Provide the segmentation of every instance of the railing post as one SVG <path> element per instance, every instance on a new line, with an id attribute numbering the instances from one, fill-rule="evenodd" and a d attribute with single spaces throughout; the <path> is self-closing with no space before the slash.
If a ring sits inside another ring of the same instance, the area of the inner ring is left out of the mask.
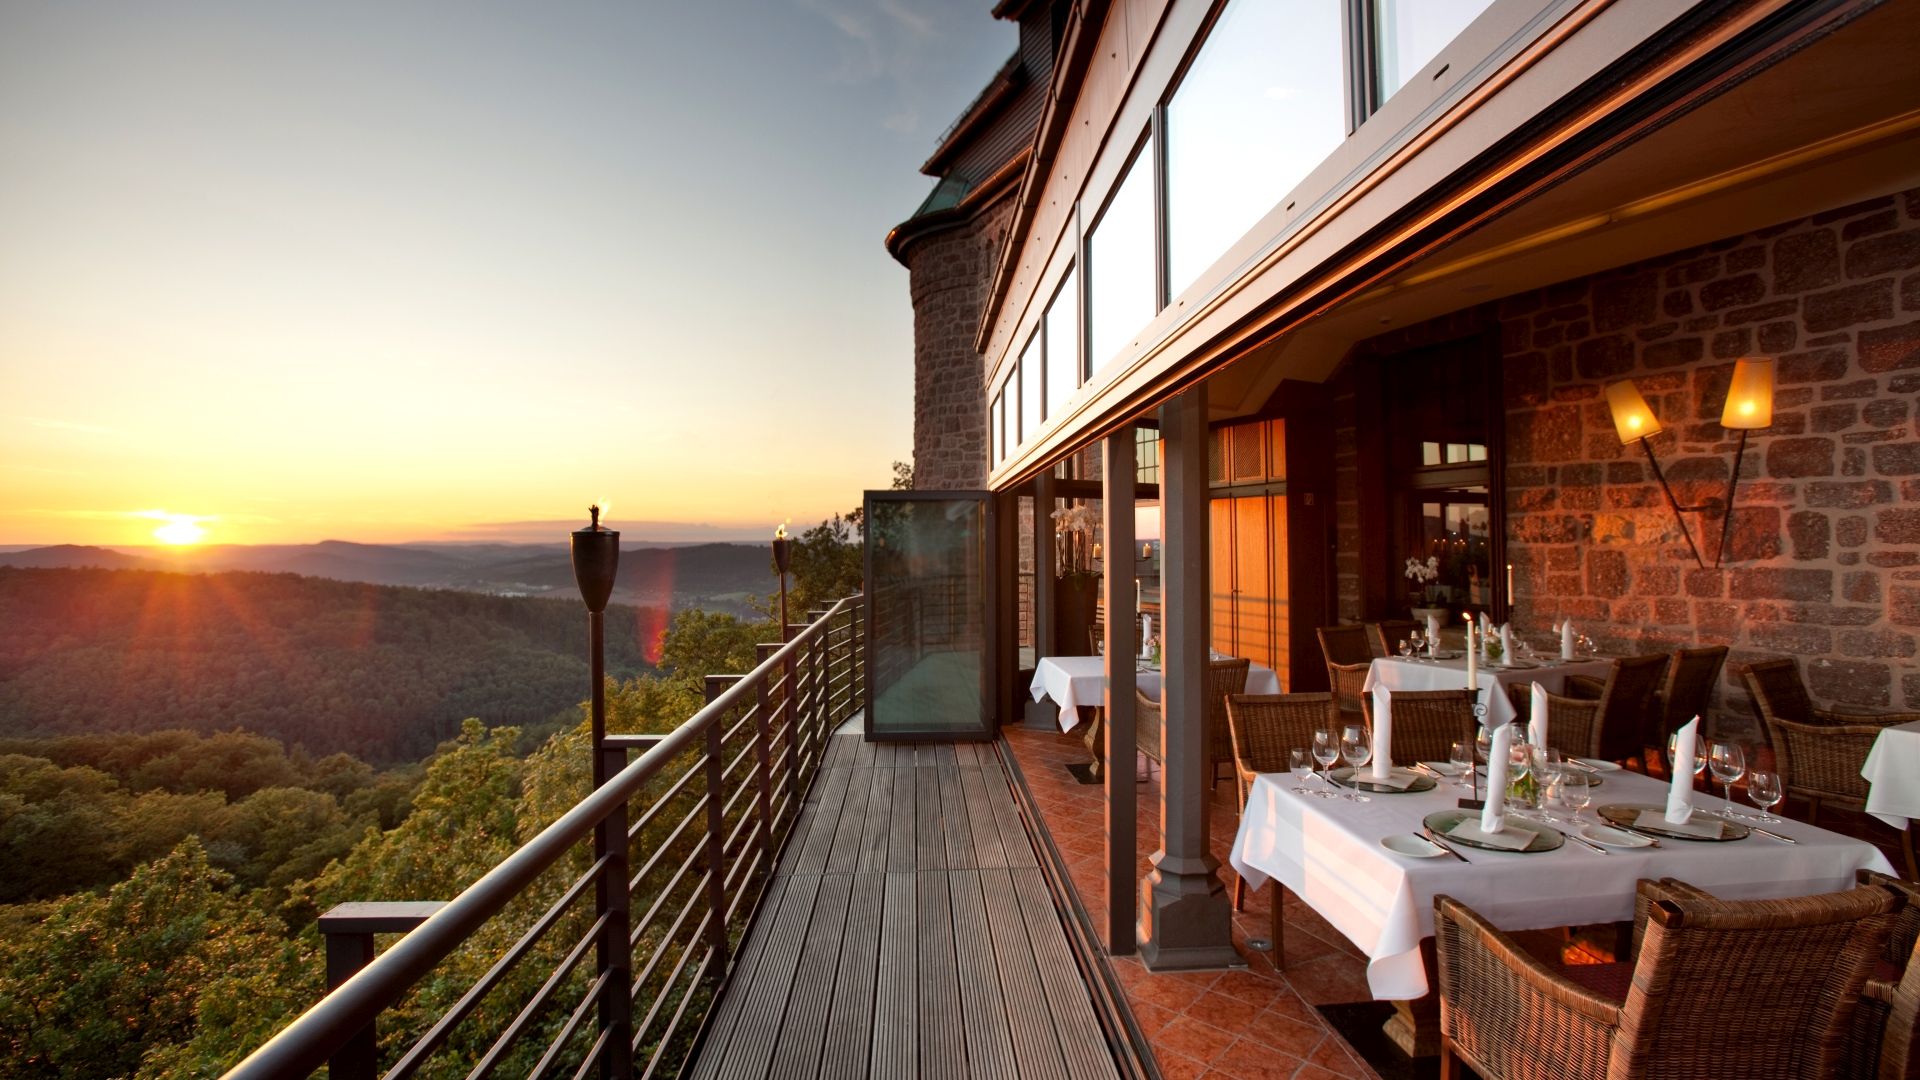
<path id="1" fill-rule="evenodd" d="M 402 933 L 412 930 L 445 905 L 441 901 L 424 902 L 352 902 L 336 905 L 318 918 L 317 925 L 325 943 L 326 981 L 329 994 L 374 960 L 376 933 Z M 379 1074 L 376 1024 L 370 1022 L 329 1057 L 329 1075 L 340 1080 L 374 1080 Z"/>
<path id="2" fill-rule="evenodd" d="M 729 961 L 729 931 L 726 912 L 725 881 L 724 765 L 722 739 L 724 724 L 721 718 L 711 717 L 705 734 L 707 797 L 707 847 L 708 869 L 707 897 L 710 909 L 709 942 L 715 960 L 712 969 L 717 978 L 724 977 Z M 706 701 L 710 703 L 730 685 L 733 677 L 708 675 L 705 680 Z"/>
<path id="3" fill-rule="evenodd" d="M 606 859 L 604 869 L 595 883 L 596 913 L 607 917 L 596 950 L 598 965 L 606 977 L 597 1011 L 601 1028 L 607 1034 L 606 1051 L 601 1060 L 600 1075 L 608 1080 L 627 1080 L 632 1076 L 633 1054 L 631 907 L 629 883 L 628 803 L 624 800 L 595 827 L 594 846 L 596 859 Z M 611 778 L 627 766 L 625 747 L 603 745 L 596 750 L 599 775 Z"/>

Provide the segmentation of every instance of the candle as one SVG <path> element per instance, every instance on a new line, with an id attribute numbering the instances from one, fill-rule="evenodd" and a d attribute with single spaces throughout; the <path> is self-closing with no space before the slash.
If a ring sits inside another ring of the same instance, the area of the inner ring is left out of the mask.
<path id="1" fill-rule="evenodd" d="M 1513 574 L 1513 564 L 1509 563 L 1506 566 L 1506 598 L 1509 605 L 1512 604 L 1514 597 Z"/>
<path id="2" fill-rule="evenodd" d="M 1475 627 L 1470 615 L 1467 620 L 1467 633 L 1466 642 L 1467 664 L 1466 688 L 1472 693 L 1477 693 L 1478 685 L 1478 651 L 1475 641 Z"/>

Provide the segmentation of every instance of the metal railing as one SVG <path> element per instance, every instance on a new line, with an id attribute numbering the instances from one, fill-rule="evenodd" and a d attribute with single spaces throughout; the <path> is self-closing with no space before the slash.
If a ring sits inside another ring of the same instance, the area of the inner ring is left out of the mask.
<path id="1" fill-rule="evenodd" d="M 444 906 L 406 905 L 412 913 L 383 923 L 360 906 L 334 924 L 365 938 L 358 971 L 329 973 L 340 984 L 226 1075 L 237 1080 L 305 1076 L 328 1064 L 332 1080 L 369 1080 L 378 1074 L 377 1023 L 385 1013 L 405 1012 L 410 1031 L 389 1031 L 390 1080 L 421 1072 L 486 1076 L 503 1067 L 528 1076 L 662 1077 L 678 1071 L 729 968 L 834 729 L 859 710 L 864 694 L 862 597 L 854 595 L 819 613 L 784 644 L 761 646 L 758 666 L 745 676 L 709 676 L 706 706 L 665 736 L 607 736 L 605 753 L 621 758 L 607 781 Z M 445 1009 L 421 1012 L 418 986 L 460 950 L 496 945 L 486 970 Z M 370 933 L 406 924 L 419 924 L 374 958 Z M 626 844 L 603 842 L 610 828 L 625 829 Z M 492 1017 L 498 1030 L 471 1030 Z M 592 856 L 597 832 L 605 855 Z"/>

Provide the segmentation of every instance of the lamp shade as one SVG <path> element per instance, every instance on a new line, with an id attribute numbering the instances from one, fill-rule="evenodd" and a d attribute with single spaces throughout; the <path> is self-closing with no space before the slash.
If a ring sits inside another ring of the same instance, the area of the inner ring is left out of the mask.
<path id="1" fill-rule="evenodd" d="M 1736 362 L 1721 420 L 1722 428 L 1741 430 L 1761 429 L 1771 426 L 1773 401 L 1774 363 L 1772 359 L 1743 359 Z"/>
<path id="2" fill-rule="evenodd" d="M 1606 397 L 1619 438 L 1623 444 L 1658 434 L 1663 428 L 1631 380 L 1622 380 L 1609 385 L 1606 390 Z"/>

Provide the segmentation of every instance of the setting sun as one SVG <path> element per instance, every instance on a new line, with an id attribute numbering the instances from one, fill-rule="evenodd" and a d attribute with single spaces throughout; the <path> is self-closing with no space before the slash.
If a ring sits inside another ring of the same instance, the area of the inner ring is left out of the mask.
<path id="1" fill-rule="evenodd" d="M 194 517 L 186 515 L 168 515 L 163 524 L 154 529 L 153 534 L 155 538 L 168 545 L 185 546 L 197 543 L 205 537 L 206 531 Z"/>

